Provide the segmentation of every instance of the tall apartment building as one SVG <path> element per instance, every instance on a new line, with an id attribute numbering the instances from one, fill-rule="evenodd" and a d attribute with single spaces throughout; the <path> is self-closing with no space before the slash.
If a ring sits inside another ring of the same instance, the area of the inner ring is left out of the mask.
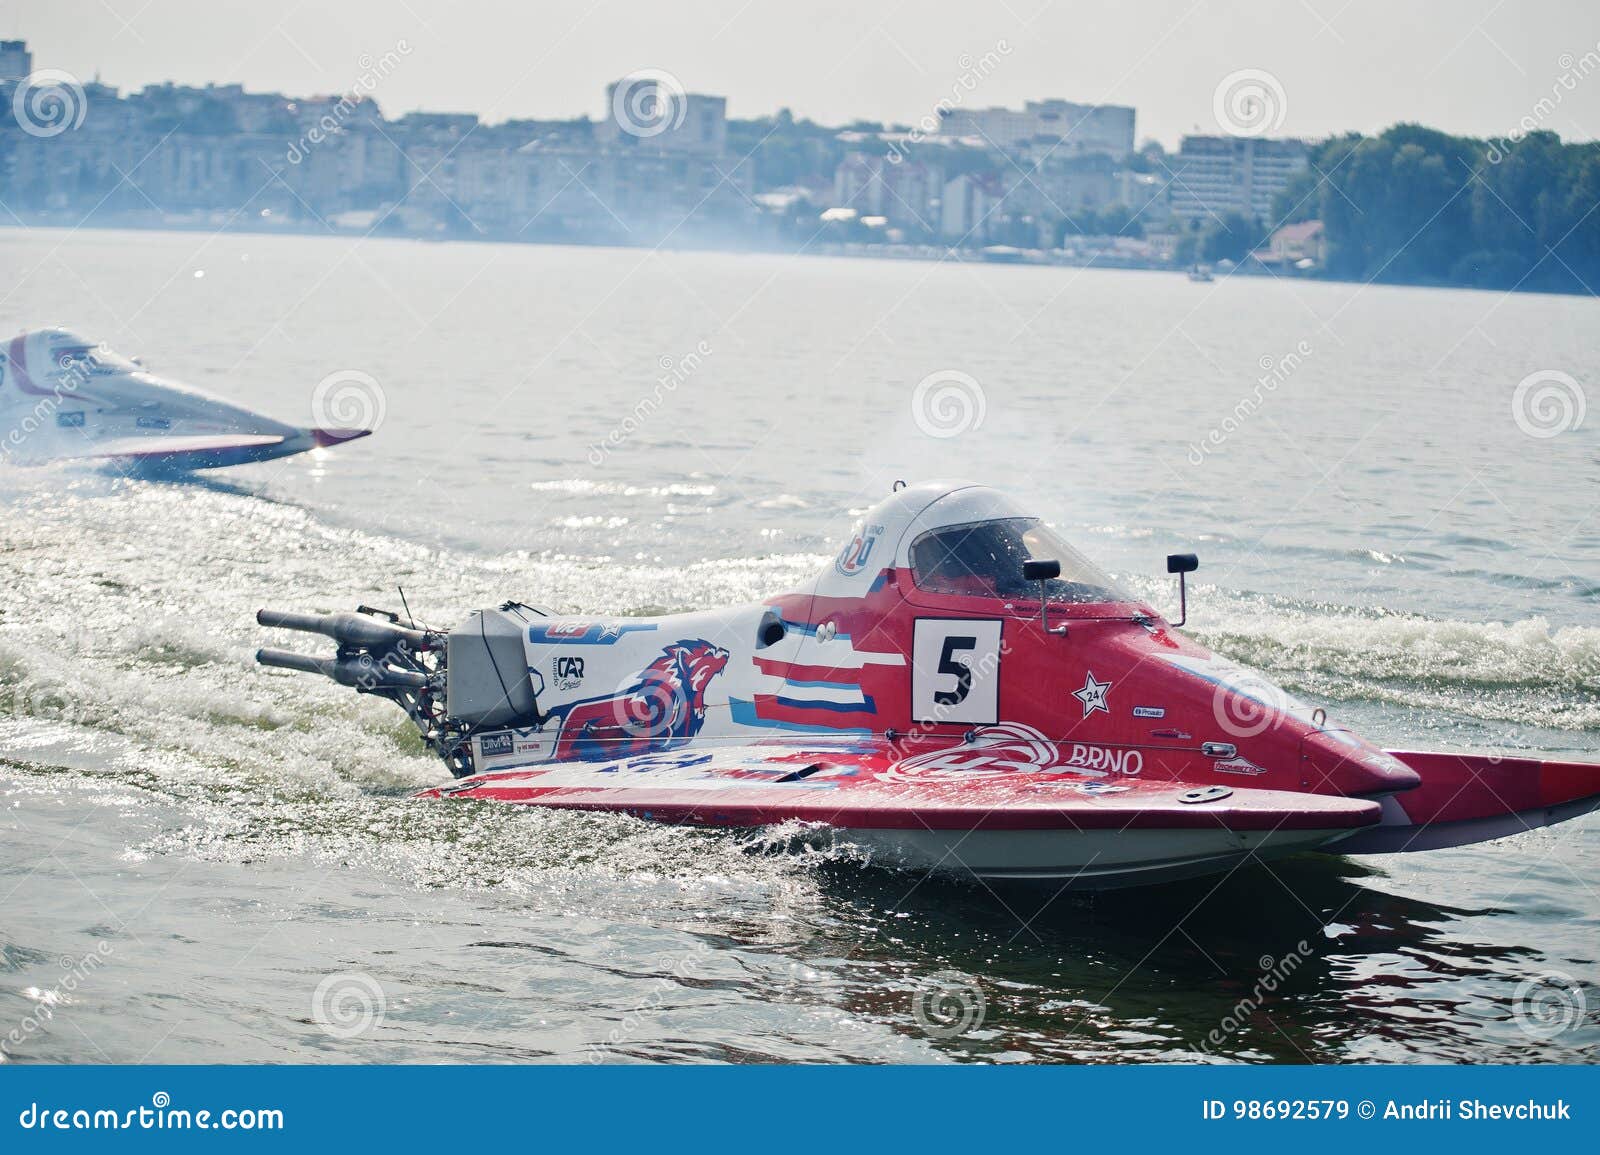
<path id="1" fill-rule="evenodd" d="M 1308 151 L 1302 140 L 1223 136 L 1187 136 L 1182 139 L 1180 150 L 1169 163 L 1172 175 L 1170 194 L 1172 215 L 1186 219 L 1220 217 L 1232 211 L 1270 223 L 1274 199 L 1299 174 L 1309 169 Z"/>
<path id="2" fill-rule="evenodd" d="M 0 40 L 0 82 L 23 79 L 32 73 L 32 56 L 23 40 Z"/>
<path id="3" fill-rule="evenodd" d="M 846 156 L 835 171 L 833 197 L 834 206 L 853 208 L 861 215 L 883 215 L 898 227 L 937 233 L 939 226 L 939 200 L 944 183 L 939 167 L 909 160 L 895 165 L 883 155 L 854 152 Z"/>
<path id="4" fill-rule="evenodd" d="M 720 155 L 726 148 L 726 97 L 688 93 L 648 77 L 623 79 L 606 87 L 606 114 L 595 126 L 595 141 L 604 147 L 633 146 L 668 152 L 690 152 Z"/>

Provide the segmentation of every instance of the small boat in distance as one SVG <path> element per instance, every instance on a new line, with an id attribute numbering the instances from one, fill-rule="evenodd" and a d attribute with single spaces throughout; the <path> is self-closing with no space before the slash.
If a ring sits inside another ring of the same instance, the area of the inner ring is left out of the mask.
<path id="1" fill-rule="evenodd" d="M 49 328 L 23 333 L 0 346 L 0 460 L 33 466 L 61 460 L 106 459 L 146 469 L 181 472 L 265 461 L 358 439 L 372 432 L 363 428 L 306 428 L 286 424 L 147 371 L 143 365 L 63 328 Z"/>
<path id="2" fill-rule="evenodd" d="M 1193 282 L 1208 283 L 1214 280 L 1211 266 L 1197 263 L 1188 270 L 1188 279 Z"/>

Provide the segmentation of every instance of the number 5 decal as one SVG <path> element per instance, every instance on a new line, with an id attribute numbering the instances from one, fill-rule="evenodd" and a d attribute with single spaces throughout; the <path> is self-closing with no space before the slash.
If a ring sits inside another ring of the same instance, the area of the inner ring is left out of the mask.
<path id="1" fill-rule="evenodd" d="M 998 715 L 1001 621 L 993 620 L 918 619 L 915 624 L 912 681 L 912 716 L 915 721 L 966 724 L 996 724 Z"/>

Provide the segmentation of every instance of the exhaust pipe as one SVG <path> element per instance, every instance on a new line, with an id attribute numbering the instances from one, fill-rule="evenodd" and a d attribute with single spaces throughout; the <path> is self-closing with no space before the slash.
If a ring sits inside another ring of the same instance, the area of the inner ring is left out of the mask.
<path id="1" fill-rule="evenodd" d="M 335 658 L 325 658 L 265 647 L 257 652 L 256 660 L 261 665 L 323 675 L 341 684 L 359 689 L 392 688 L 420 689 L 430 684 L 428 676 L 418 672 L 399 669 L 382 662 L 365 653 Z M 314 619 L 318 615 L 279 615 Z M 264 625 L 276 624 L 263 621 Z"/>
<path id="2" fill-rule="evenodd" d="M 420 630 L 403 627 L 362 613 L 344 612 L 322 615 L 263 609 L 258 610 L 256 619 L 261 626 L 314 633 L 329 637 L 343 646 L 361 649 L 391 649 L 403 644 L 414 652 L 438 648 L 439 636 Z"/>

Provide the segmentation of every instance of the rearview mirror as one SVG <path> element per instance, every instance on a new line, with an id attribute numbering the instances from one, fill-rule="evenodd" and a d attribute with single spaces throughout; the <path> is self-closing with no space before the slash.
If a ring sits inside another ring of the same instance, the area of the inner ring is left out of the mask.
<path id="1" fill-rule="evenodd" d="M 1060 577 L 1062 564 L 1056 559 L 1030 559 L 1023 561 L 1022 572 L 1025 580 L 1040 582 L 1040 619 L 1042 628 L 1048 633 L 1054 633 L 1065 636 L 1068 628 L 1065 624 L 1053 630 L 1048 626 L 1046 589 L 1044 583 Z"/>
<path id="2" fill-rule="evenodd" d="M 1186 622 L 1187 614 L 1185 574 L 1198 570 L 1198 556 L 1190 552 L 1185 554 L 1171 554 L 1167 556 L 1167 573 L 1179 575 L 1180 589 L 1180 618 L 1171 624 L 1175 627 L 1182 627 Z"/>

